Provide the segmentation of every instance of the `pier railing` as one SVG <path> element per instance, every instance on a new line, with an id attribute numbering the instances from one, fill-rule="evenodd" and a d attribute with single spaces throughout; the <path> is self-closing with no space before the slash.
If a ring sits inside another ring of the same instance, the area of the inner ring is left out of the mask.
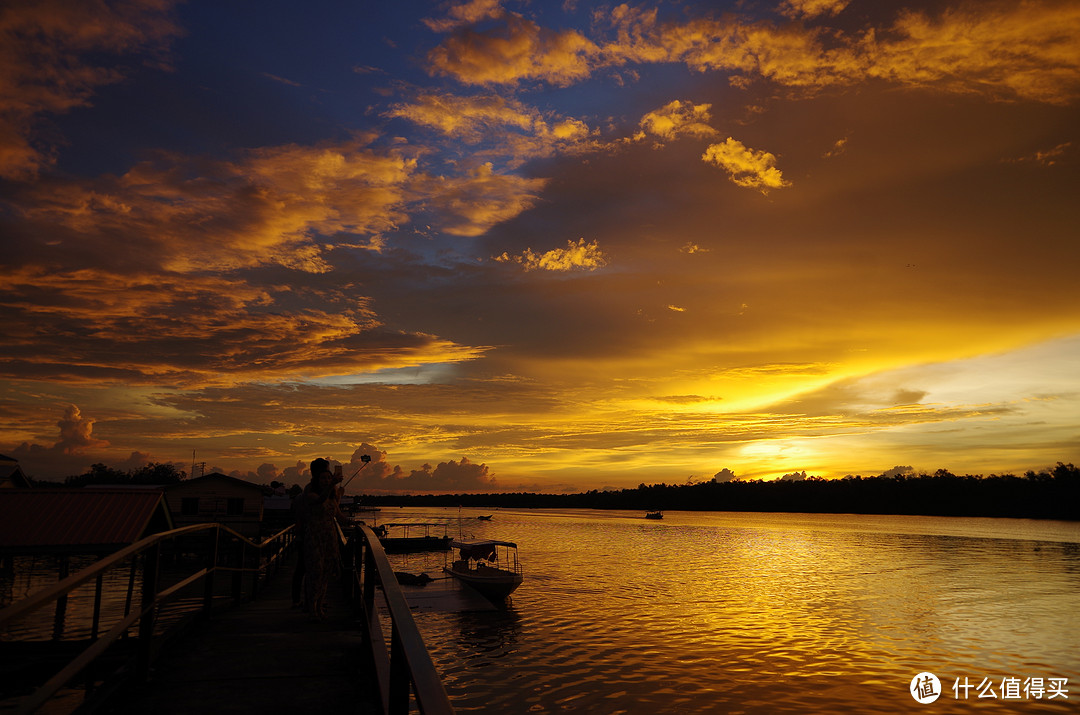
<path id="1" fill-rule="evenodd" d="M 76 641 L 80 650 L 58 672 L 15 704 L 16 713 L 32 713 L 81 678 L 86 681 L 86 709 L 90 710 L 131 677 L 145 681 L 151 665 L 166 643 L 193 619 L 209 615 L 222 600 L 234 603 L 257 597 L 264 579 L 277 570 L 296 538 L 291 526 L 257 544 L 224 525 L 210 523 L 188 526 L 147 537 L 1 610 L 0 633 L 52 605 L 54 609 L 53 640 L 63 640 L 68 597 L 77 589 L 95 583 L 89 639 Z M 384 551 L 371 528 L 362 524 L 340 533 L 346 566 L 343 573 L 347 592 L 360 619 L 370 648 L 385 714 L 404 715 L 414 706 L 425 715 L 451 715 L 454 711 Z M 103 617 L 103 583 L 108 573 L 127 569 L 128 589 L 122 612 Z M 111 648 L 122 651 L 118 671 L 101 677 L 86 675 L 90 665 L 105 659 Z M 172 624 L 162 622 L 162 606 L 182 599 L 186 604 Z M 378 585 L 389 617 L 390 643 L 386 642 L 376 597 Z M 137 583 L 141 597 L 137 606 L 132 607 Z"/>
<path id="2" fill-rule="evenodd" d="M 174 626 L 201 615 L 208 615 L 221 598 L 234 602 L 256 597 L 262 581 L 277 569 L 295 539 L 291 525 L 258 544 L 225 526 L 211 523 L 192 525 L 149 536 L 102 559 L 88 567 L 3 609 L 0 613 L 0 633 L 51 604 L 54 608 L 53 641 L 63 641 L 69 596 L 76 590 L 94 581 L 95 587 L 88 644 L 56 674 L 16 704 L 16 713 L 31 713 L 38 709 L 120 641 L 130 644 L 135 630 L 134 651 L 121 667 L 122 675 L 146 679 L 150 665 L 168 636 L 180 631 L 177 627 L 161 633 L 160 607 L 184 597 L 191 600 L 201 582 L 201 606 L 180 610 Z M 109 572 L 128 567 L 128 588 L 122 614 L 102 633 L 103 582 Z M 133 593 L 138 579 L 141 595 L 139 605 L 132 609 Z M 123 679 L 114 675 L 102 680 L 111 686 Z M 231 576 L 228 585 L 216 579 L 218 574 Z"/>
<path id="3" fill-rule="evenodd" d="M 410 609 L 381 543 L 369 526 L 359 523 L 350 536 L 346 551 L 350 594 L 361 615 L 379 683 L 384 712 L 390 715 L 403 715 L 409 712 L 413 697 L 418 710 L 425 715 L 451 715 L 454 711 L 441 680 L 414 620 Z M 386 611 L 389 615 L 390 644 L 387 644 L 376 600 L 376 586 L 381 586 Z"/>

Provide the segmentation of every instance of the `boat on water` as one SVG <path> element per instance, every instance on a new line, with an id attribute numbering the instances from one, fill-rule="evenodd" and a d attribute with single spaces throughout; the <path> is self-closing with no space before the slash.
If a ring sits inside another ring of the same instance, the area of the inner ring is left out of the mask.
<path id="1" fill-rule="evenodd" d="M 480 515 L 476 517 L 479 520 L 489 521 L 492 519 L 492 515 Z"/>
<path id="2" fill-rule="evenodd" d="M 523 581 L 523 572 L 518 560 L 517 545 L 511 542 L 492 540 L 470 540 L 459 539 L 451 541 L 450 547 L 458 550 L 458 558 L 449 566 L 444 567 L 444 572 L 470 586 L 492 601 L 499 602 L 509 596 Z"/>
<path id="3" fill-rule="evenodd" d="M 375 531 L 384 550 L 388 553 L 414 553 L 434 551 L 445 551 L 449 549 L 451 540 L 447 532 L 447 524 L 440 522 L 402 522 L 398 523 L 388 523 L 375 527 Z"/>
<path id="4" fill-rule="evenodd" d="M 655 511 L 650 511 L 646 513 L 645 518 L 648 519 L 654 519 L 656 520 L 663 519 L 663 514 L 662 510 L 653 510 Z"/>

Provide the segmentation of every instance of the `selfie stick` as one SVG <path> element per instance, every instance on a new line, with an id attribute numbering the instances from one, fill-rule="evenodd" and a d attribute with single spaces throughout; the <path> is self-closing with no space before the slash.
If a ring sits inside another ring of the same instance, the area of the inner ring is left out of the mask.
<path id="1" fill-rule="evenodd" d="M 356 476 L 370 463 L 371 459 L 370 455 L 362 455 L 361 460 L 363 463 L 361 467 L 352 475 L 349 478 L 342 486 L 343 490 L 352 480 Z"/>

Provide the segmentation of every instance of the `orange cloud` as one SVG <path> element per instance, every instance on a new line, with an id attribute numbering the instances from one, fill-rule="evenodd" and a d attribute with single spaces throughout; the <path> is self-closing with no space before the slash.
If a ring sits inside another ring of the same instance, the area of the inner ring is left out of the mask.
<path id="1" fill-rule="evenodd" d="M 562 272 L 574 270 L 595 270 L 607 265 L 607 258 L 600 249 L 597 240 L 587 244 L 582 237 L 577 243 L 568 240 L 566 249 L 554 249 L 538 255 L 529 248 L 521 256 L 511 256 L 505 252 L 494 259 L 498 262 L 516 262 L 523 266 L 526 271 L 539 270 Z"/>
<path id="2" fill-rule="evenodd" d="M 732 182 L 743 187 L 759 189 L 764 194 L 770 189 L 788 187 L 791 183 L 783 179 L 781 171 L 775 167 L 776 157 L 771 153 L 747 148 L 740 142 L 730 137 L 724 143 L 710 145 L 702 157 L 703 161 L 716 165 L 728 173 Z"/>
<path id="3" fill-rule="evenodd" d="M 524 80 L 539 80 L 563 87 L 588 77 L 591 71 L 590 59 L 598 53 L 597 46 L 576 30 L 555 31 L 542 28 L 533 21 L 508 13 L 502 26 L 485 32 L 478 32 L 469 28 L 461 29 L 428 54 L 431 73 L 451 76 L 464 83 L 473 85 L 514 84 Z"/>
<path id="4" fill-rule="evenodd" d="M 54 163 L 53 147 L 36 141 L 34 129 L 42 114 L 59 114 L 89 103 L 95 88 L 119 81 L 124 77 L 119 70 L 97 65 L 96 58 L 101 55 L 123 55 L 143 52 L 160 53 L 179 32 L 169 15 L 172 3 L 168 0 L 135 0 L 123 3 L 73 3 L 60 0 L 14 0 L 5 4 L 0 16 L 0 178 L 19 180 L 33 178 L 39 170 Z"/>
<path id="5" fill-rule="evenodd" d="M 586 123 L 578 119 L 553 115 L 546 116 L 536 109 L 528 107 L 520 102 L 495 95 L 465 97 L 446 93 L 429 92 L 418 95 L 413 101 L 393 105 L 385 116 L 402 118 L 421 126 L 433 129 L 450 138 L 472 144 L 490 144 L 476 153 L 479 157 L 504 158 L 512 169 L 530 159 L 582 151 L 593 146 L 590 140 L 592 131 Z"/>
<path id="6" fill-rule="evenodd" d="M 421 21 L 430 29 L 436 32 L 446 32 L 465 25 L 474 24 L 487 19 L 501 17 L 504 12 L 501 6 L 501 0 L 470 0 L 462 4 L 449 7 L 444 18 L 425 18 Z"/>
<path id="7" fill-rule="evenodd" d="M 438 216 L 439 229 L 451 235 L 464 236 L 480 236 L 493 226 L 515 217 L 535 204 L 537 196 L 546 183 L 546 179 L 531 179 L 511 174 L 495 173 L 491 163 L 485 163 L 465 177 L 433 177 L 417 187 L 428 197 L 428 204 L 434 208 Z"/>
<path id="8" fill-rule="evenodd" d="M 464 28 L 428 56 L 432 72 L 453 77 L 466 84 L 513 84 L 530 79 L 563 86 L 587 79 L 600 69 L 636 64 L 680 62 L 699 72 L 725 72 L 733 84 L 742 87 L 759 78 L 787 87 L 811 91 L 878 78 L 905 85 L 1051 103 L 1065 103 L 1080 93 L 1080 8 L 1074 3 L 1026 2 L 973 5 L 936 14 L 907 11 L 889 27 L 867 27 L 849 35 L 828 27 L 808 27 L 799 22 L 780 25 L 732 16 L 661 22 L 655 9 L 648 10 L 622 5 L 594 15 L 596 27 L 609 27 L 614 36 L 608 40 L 591 40 L 576 31 L 549 31 L 520 16 L 508 15 L 500 28 L 481 33 Z M 840 11 L 841 0 L 793 0 L 782 7 L 789 15 L 820 16 Z"/>
<path id="9" fill-rule="evenodd" d="M 422 334 L 386 330 L 364 297 L 355 295 L 355 286 L 314 285 L 272 289 L 252 285 L 239 277 L 155 274 L 127 275 L 92 269 L 66 273 L 27 268 L 10 277 L 0 296 L 13 337 L 0 363 L 0 375 L 70 382 L 145 384 L 168 384 L 186 387 L 235 384 L 255 380 L 294 380 L 410 366 L 431 362 L 450 363 L 477 358 L 485 351 Z"/>
<path id="10" fill-rule="evenodd" d="M 641 132 L 635 138 L 642 139 L 647 135 L 653 135 L 664 141 L 670 141 L 682 136 L 688 136 L 700 138 L 710 138 L 718 133 L 710 124 L 711 118 L 711 105 L 675 100 L 668 104 L 643 116 L 640 122 Z"/>
<path id="11" fill-rule="evenodd" d="M 407 217 L 401 211 L 416 161 L 393 153 L 376 153 L 356 142 L 312 148 L 290 145 L 248 151 L 233 161 L 217 161 L 166 154 L 137 165 L 120 177 L 104 176 L 88 184 L 40 182 L 26 193 L 23 212 L 27 219 L 53 229 L 68 229 L 72 241 L 98 237 L 103 245 L 141 245 L 140 260 L 151 261 L 167 271 L 224 270 L 247 266 L 278 264 L 309 272 L 322 272 L 328 268 L 319 245 L 311 240 L 314 234 L 346 231 L 367 236 L 391 228 Z"/>
<path id="12" fill-rule="evenodd" d="M 784 0 L 779 7 L 780 13 L 795 18 L 801 17 L 812 18 L 824 15 L 836 15 L 843 11 L 849 4 L 849 0 Z"/>
<path id="13" fill-rule="evenodd" d="M 417 161 L 393 150 L 372 150 L 359 141 L 312 147 L 290 145 L 250 150 L 231 162 L 167 155 L 137 165 L 120 177 L 105 176 L 89 183 L 45 181 L 25 190 L 22 215 L 63 245 L 91 240 L 108 250 L 99 260 L 118 260 L 129 245 L 139 244 L 143 250 L 127 259 L 167 271 L 231 270 L 248 266 L 279 265 L 310 273 L 329 271 L 326 248 L 318 237 L 344 233 L 367 240 L 367 247 L 378 249 L 384 244 L 380 234 L 397 228 L 423 207 L 429 224 L 452 235 L 475 236 L 531 207 L 546 181 L 495 172 L 489 162 L 461 176 L 430 176 L 417 171 Z"/>
<path id="14" fill-rule="evenodd" d="M 60 430 L 60 440 L 54 445 L 54 449 L 60 450 L 67 454 L 73 454 L 91 448 L 102 447 L 110 445 L 107 441 L 92 438 L 92 431 L 95 420 L 82 417 L 80 410 L 75 404 L 67 406 L 63 417 L 57 424 Z"/>
<path id="15" fill-rule="evenodd" d="M 1010 160 L 1013 163 L 1022 163 L 1031 162 L 1047 166 L 1052 166 L 1064 159 L 1072 152 L 1072 142 L 1064 142 L 1049 149 L 1037 151 L 1031 154 Z"/>
<path id="16" fill-rule="evenodd" d="M 1050 103 L 1063 103 L 1077 96 L 1080 86 L 1080 7 L 1076 3 L 1021 2 L 1013 4 L 974 5 L 970 7 L 947 9 L 938 18 L 915 12 L 905 12 L 881 41 L 868 34 L 859 48 L 867 54 L 867 74 L 910 85 L 936 87 L 950 92 L 989 94 L 1002 98 L 1017 98 Z"/>

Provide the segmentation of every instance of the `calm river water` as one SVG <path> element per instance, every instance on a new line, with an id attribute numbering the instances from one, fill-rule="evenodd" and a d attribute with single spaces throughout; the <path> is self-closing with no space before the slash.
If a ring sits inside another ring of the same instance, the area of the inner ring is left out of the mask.
<path id="1" fill-rule="evenodd" d="M 880 713 L 913 712 L 955 713 L 1080 712 L 1080 524 L 1071 522 L 890 516 L 668 512 L 662 521 L 645 521 L 642 513 L 570 510 L 461 510 L 462 534 L 518 542 L 526 579 L 504 611 L 464 613 L 419 612 L 416 619 L 458 712 L 513 713 Z M 383 509 L 379 521 L 450 520 L 452 535 L 458 535 L 458 509 Z M 939 678 L 938 701 L 921 705 L 908 690 L 914 677 L 926 671 Z M 480 513 L 493 513 L 491 522 L 474 519 Z"/>

